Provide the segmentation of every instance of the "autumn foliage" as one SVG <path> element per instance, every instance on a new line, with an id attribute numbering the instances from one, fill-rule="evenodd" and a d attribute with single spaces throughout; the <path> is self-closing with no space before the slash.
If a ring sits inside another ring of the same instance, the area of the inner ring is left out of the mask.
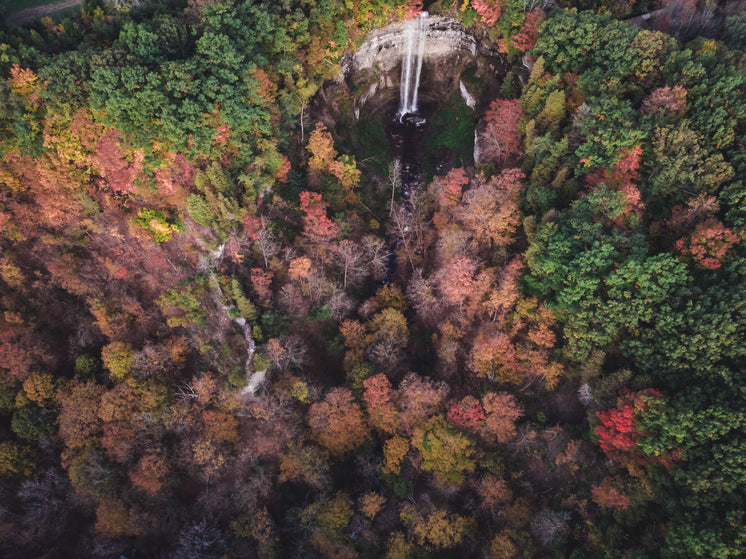
<path id="1" fill-rule="evenodd" d="M 342 454 L 359 446 L 368 438 L 368 430 L 360 406 L 354 400 L 349 390 L 342 388 L 336 388 L 327 393 L 323 401 L 315 404 L 309 409 L 307 420 L 310 428 L 315 438 L 332 453 L 336 455 Z"/>
<path id="2" fill-rule="evenodd" d="M 327 217 L 326 212 L 327 204 L 323 202 L 320 194 L 318 193 L 303 191 L 300 197 L 301 209 L 304 213 L 304 232 L 310 241 L 320 243 L 327 242 L 333 239 L 338 235 L 339 227 Z"/>
<path id="3" fill-rule="evenodd" d="M 364 400 L 370 424 L 379 431 L 390 434 L 394 434 L 397 430 L 399 426 L 399 421 L 398 412 L 395 405 L 395 394 L 389 381 L 384 374 L 381 373 L 365 380 L 363 384 L 365 389 L 364 394 Z"/>
<path id="4" fill-rule="evenodd" d="M 0 69 L 0 557 L 8 557 L 370 557 L 742 557 L 744 495 L 742 366 L 746 358 L 746 289 L 742 240 L 746 238 L 744 24 L 737 2 L 672 1 L 641 27 L 614 19 L 639 7 L 630 0 L 548 2 L 491 0 L 426 3 L 414 0 L 238 2 L 189 0 L 164 10 L 116 9 L 108 3 L 68 19 L 2 26 Z M 420 84 L 422 118 L 394 119 L 401 56 L 417 50 L 408 23 L 425 9 L 431 11 Z M 364 49 L 380 47 L 389 24 L 396 35 L 394 67 L 368 67 Z M 460 46 L 441 58 L 429 39 L 458 30 Z M 709 16 L 717 27 L 697 28 Z M 669 24 L 677 37 L 655 29 Z"/>
<path id="5" fill-rule="evenodd" d="M 478 143 L 480 150 L 480 161 L 496 161 L 500 163 L 516 160 L 521 154 L 523 142 L 518 127 L 522 114 L 519 100 L 498 99 L 493 101 L 485 115 L 484 120 L 478 129 Z"/>
<path id="6" fill-rule="evenodd" d="M 538 35 L 538 26 L 546 17 L 542 9 L 536 8 L 526 14 L 522 30 L 511 37 L 511 42 L 514 47 L 522 52 L 526 52 L 530 50 L 535 46 Z"/>
<path id="7" fill-rule="evenodd" d="M 639 431 L 640 419 L 649 408 L 651 402 L 662 396 L 657 389 L 647 389 L 636 393 L 629 392 L 620 397 L 616 407 L 596 414 L 601 423 L 595 427 L 594 432 L 598 438 L 601 449 L 611 458 L 620 462 L 632 471 L 637 471 L 638 466 L 644 466 L 651 463 L 660 463 L 666 465 L 670 465 L 674 455 L 648 456 L 638 449 L 638 443 L 643 434 Z"/>
<path id="8" fill-rule="evenodd" d="M 709 218 L 703 222 L 699 223 L 691 234 L 688 239 L 679 239 L 676 243 L 676 247 L 681 254 L 691 256 L 695 262 L 704 268 L 712 270 L 720 268 L 722 261 L 728 254 L 730 250 L 739 239 L 737 235 L 727 228 L 717 218 Z"/>
<path id="9" fill-rule="evenodd" d="M 498 0 L 471 0 L 471 6 L 481 17 L 485 24 L 490 27 L 494 26 L 499 19 L 502 12 L 502 3 Z M 468 0 L 463 5 L 462 9 L 465 9 L 469 4 Z"/>
<path id="10" fill-rule="evenodd" d="M 622 226 L 630 223 L 630 217 L 634 215 L 639 217 L 644 207 L 637 184 L 641 177 L 639 171 L 640 161 L 642 150 L 641 146 L 636 146 L 623 154 L 610 170 L 601 169 L 587 175 L 586 182 L 591 185 L 602 183 L 614 188 L 626 196 L 626 204 L 624 210 L 616 219 L 616 224 Z"/>
<path id="11" fill-rule="evenodd" d="M 629 497 L 620 486 L 620 484 L 609 477 L 605 477 L 600 484 L 593 486 L 592 491 L 593 501 L 601 507 L 617 510 L 621 510 L 626 509 L 629 505 Z"/>

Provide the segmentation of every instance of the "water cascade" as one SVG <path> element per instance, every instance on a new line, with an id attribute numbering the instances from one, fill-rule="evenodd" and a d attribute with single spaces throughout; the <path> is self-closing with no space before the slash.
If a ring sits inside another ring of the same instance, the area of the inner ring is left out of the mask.
<path id="1" fill-rule="evenodd" d="M 418 93 L 422 66 L 425 50 L 425 45 L 428 26 L 427 22 L 428 12 L 422 12 L 417 18 L 407 23 L 406 36 L 406 52 L 402 60 L 402 68 L 400 90 L 400 103 L 398 113 L 400 119 L 409 114 L 416 114 L 418 109 Z"/>

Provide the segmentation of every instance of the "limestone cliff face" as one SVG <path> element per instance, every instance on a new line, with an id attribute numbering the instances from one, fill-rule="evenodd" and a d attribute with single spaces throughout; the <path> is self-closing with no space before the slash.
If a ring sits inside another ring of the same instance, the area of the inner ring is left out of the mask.
<path id="1" fill-rule="evenodd" d="M 488 63 L 499 73 L 504 66 L 502 58 L 492 43 L 481 43 L 455 19 L 428 15 L 421 85 L 419 92 L 421 101 L 440 101 L 459 88 L 459 76 L 466 67 Z M 399 96 L 401 64 L 407 48 L 407 23 L 399 22 L 371 32 L 356 52 L 348 55 L 343 64 L 343 71 L 337 83 L 345 83 L 353 90 L 358 92 L 352 102 L 356 116 L 365 104 L 367 111 L 374 112 Z"/>
<path id="2" fill-rule="evenodd" d="M 406 34 L 407 27 L 406 23 L 400 22 L 372 32 L 367 36 L 365 41 L 351 57 L 345 71 L 353 74 L 363 69 L 377 69 L 382 72 L 388 72 L 399 64 L 405 52 L 407 39 Z M 427 21 L 425 61 L 432 61 L 448 57 L 458 52 L 463 54 L 467 53 L 474 57 L 480 54 L 498 54 L 480 46 L 474 36 L 466 32 L 460 23 L 453 19 L 435 16 L 428 16 Z"/>

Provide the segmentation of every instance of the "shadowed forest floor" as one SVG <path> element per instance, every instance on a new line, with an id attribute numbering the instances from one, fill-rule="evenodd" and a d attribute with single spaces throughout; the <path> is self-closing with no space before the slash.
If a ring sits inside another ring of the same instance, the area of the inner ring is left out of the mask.
<path id="1" fill-rule="evenodd" d="M 48 4 L 22 10 L 13 14 L 9 18 L 10 23 L 22 23 L 31 19 L 43 17 L 62 10 L 82 4 L 81 0 L 65 0 L 67 1 Z"/>

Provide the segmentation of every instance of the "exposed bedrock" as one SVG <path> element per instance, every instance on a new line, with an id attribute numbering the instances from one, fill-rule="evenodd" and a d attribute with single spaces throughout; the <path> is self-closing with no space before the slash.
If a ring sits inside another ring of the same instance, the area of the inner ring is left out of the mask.
<path id="1" fill-rule="evenodd" d="M 345 106 L 355 120 L 362 110 L 373 114 L 399 99 L 402 61 L 406 54 L 408 43 L 408 22 L 399 22 L 371 32 L 356 51 L 346 56 L 341 75 L 335 84 L 329 84 L 321 94 L 321 102 L 329 102 L 336 107 L 340 98 L 346 98 Z M 457 20 L 438 16 L 427 16 L 425 24 L 425 38 L 424 57 L 420 81 L 419 98 L 422 103 L 440 104 L 454 92 L 463 87 L 460 82 L 461 74 L 468 68 L 472 68 L 484 84 L 484 90 L 491 90 L 495 77 L 503 75 L 508 67 L 492 42 L 480 40 L 465 30 Z M 471 96 L 482 102 L 482 91 L 469 91 Z"/>

